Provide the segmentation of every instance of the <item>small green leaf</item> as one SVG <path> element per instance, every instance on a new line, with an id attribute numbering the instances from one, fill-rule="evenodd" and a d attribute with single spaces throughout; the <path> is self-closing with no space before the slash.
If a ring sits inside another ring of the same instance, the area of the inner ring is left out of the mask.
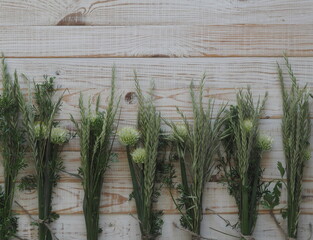
<path id="1" fill-rule="evenodd" d="M 285 174 L 285 169 L 280 161 L 277 163 L 277 167 L 280 172 L 282 178 Z"/>

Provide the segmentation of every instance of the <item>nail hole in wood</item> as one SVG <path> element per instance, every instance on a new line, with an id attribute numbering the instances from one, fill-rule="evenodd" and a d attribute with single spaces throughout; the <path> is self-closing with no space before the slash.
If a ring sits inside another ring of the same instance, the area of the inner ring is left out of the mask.
<path id="1" fill-rule="evenodd" d="M 128 92 L 125 96 L 125 101 L 130 104 L 132 104 L 136 102 L 137 98 L 136 93 L 134 92 Z"/>

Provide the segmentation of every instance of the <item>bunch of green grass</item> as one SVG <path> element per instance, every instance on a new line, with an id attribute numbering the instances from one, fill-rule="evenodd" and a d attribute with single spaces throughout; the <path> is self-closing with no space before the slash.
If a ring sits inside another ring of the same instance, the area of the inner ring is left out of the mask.
<path id="1" fill-rule="evenodd" d="M 288 237 L 291 238 L 296 239 L 300 212 L 301 194 L 302 190 L 303 170 L 306 163 L 310 158 L 310 138 L 311 128 L 309 108 L 309 99 L 310 95 L 305 85 L 302 89 L 298 84 L 287 57 L 285 57 L 286 66 L 288 70 L 288 73 L 292 83 L 291 88 L 289 91 L 285 88 L 282 69 L 278 64 L 278 74 L 281 86 L 283 104 L 282 135 L 286 165 L 285 170 L 287 177 L 287 198 L 288 196 L 287 205 L 288 203 L 286 214 L 288 225 Z"/>
<path id="2" fill-rule="evenodd" d="M 167 184 L 170 188 L 170 193 L 177 208 L 182 215 L 180 221 L 182 226 L 193 233 L 193 238 L 198 239 L 200 232 L 200 228 L 203 215 L 202 202 L 203 193 L 205 184 L 211 177 L 216 165 L 215 157 L 220 146 L 220 141 L 222 136 L 224 119 L 223 114 L 225 109 L 225 105 L 219 109 L 215 117 L 213 112 L 214 108 L 214 102 L 209 100 L 206 108 L 203 103 L 203 95 L 205 78 L 204 74 L 200 84 L 200 93 L 198 99 L 195 95 L 193 81 L 190 85 L 190 92 L 192 101 L 193 115 L 193 124 L 189 123 L 183 113 L 178 109 L 183 120 L 183 124 L 168 123 L 172 129 L 172 134 L 170 138 L 173 144 L 173 152 L 171 155 L 176 157 L 180 163 L 181 183 L 177 185 L 173 180 L 176 176 L 174 167 L 170 164 L 169 176 L 166 180 Z M 180 197 L 176 200 L 173 196 L 172 192 L 175 188 L 179 191 Z"/>
<path id="3" fill-rule="evenodd" d="M 87 107 L 84 106 L 82 93 L 80 96 L 79 105 L 81 118 L 80 122 L 77 121 L 71 116 L 72 121 L 76 127 L 78 136 L 80 137 L 81 157 L 81 166 L 79 169 L 79 174 L 81 178 L 84 191 L 83 209 L 88 240 L 97 240 L 101 231 L 102 231 L 99 227 L 99 210 L 101 198 L 101 193 L 104 175 L 108 167 L 113 155 L 112 150 L 113 141 L 112 138 L 115 134 L 114 122 L 119 103 L 115 104 L 115 70 L 113 67 L 112 75 L 111 90 L 111 94 L 107 109 L 103 112 L 99 111 L 100 96 L 98 96 L 97 101 L 96 108 L 94 112 L 91 109 L 91 104 L 90 99 Z"/>
<path id="4" fill-rule="evenodd" d="M 23 128 L 20 119 L 20 111 L 18 102 L 19 86 L 17 75 L 15 71 L 14 77 L 13 81 L 7 70 L 7 66 L 3 57 L 2 64 L 2 77 L 3 91 L 0 97 L 0 133 L 1 151 L 3 160 L 4 172 L 4 191 L 0 187 L 0 239 L 7 240 L 15 236 L 17 229 L 17 218 L 13 216 L 12 207 L 17 176 L 20 170 L 26 166 L 24 158 L 25 146 L 25 138 Z"/>
<path id="5" fill-rule="evenodd" d="M 156 201 L 159 194 L 158 188 L 156 184 L 159 161 L 159 152 L 162 146 L 161 127 L 161 117 L 154 106 L 152 97 L 149 98 L 144 96 L 141 89 L 136 74 L 135 77 L 135 81 L 139 105 L 137 120 L 137 129 L 129 127 L 125 127 L 118 132 L 120 142 L 126 146 L 126 150 L 133 186 L 133 191 L 130 197 L 135 199 L 139 224 L 143 240 L 149 240 L 156 239 L 157 236 L 161 234 L 161 229 L 164 221 L 161 219 L 162 211 L 157 211 L 153 210 L 153 203 Z"/>
<path id="6" fill-rule="evenodd" d="M 21 93 L 18 96 L 19 104 L 23 118 L 23 124 L 26 132 L 26 136 L 32 155 L 35 165 L 36 174 L 25 177 L 21 186 L 29 189 L 28 182 L 36 187 L 38 199 L 38 213 L 39 221 L 36 223 L 39 228 L 39 240 L 50 240 L 54 238 L 53 234 L 50 230 L 49 224 L 59 217 L 52 210 L 52 192 L 59 178 L 59 171 L 63 168 L 62 161 L 59 154 L 62 148 L 63 144 L 69 140 L 70 135 L 67 130 L 57 127 L 58 123 L 54 120 L 56 115 L 60 109 L 62 101 L 63 94 L 54 101 L 55 94 L 57 90 L 54 85 L 54 77 L 44 76 L 44 82 L 40 83 L 34 83 L 34 92 L 29 85 L 28 97 L 27 101 Z"/>
<path id="7" fill-rule="evenodd" d="M 222 140 L 225 151 L 225 157 L 220 159 L 220 166 L 223 171 L 224 176 L 224 180 L 228 188 L 230 194 L 235 198 L 239 212 L 239 224 L 241 235 L 248 237 L 252 236 L 257 219 L 259 202 L 266 191 L 266 187 L 261 180 L 263 170 L 260 165 L 263 152 L 271 149 L 272 139 L 265 135 L 260 135 L 259 130 L 259 121 L 267 96 L 267 92 L 263 100 L 259 98 L 256 104 L 254 104 L 252 93 L 249 88 L 245 94 L 241 89 L 237 95 L 237 106 L 231 106 L 227 113 L 227 118 L 225 122 L 225 135 Z"/>

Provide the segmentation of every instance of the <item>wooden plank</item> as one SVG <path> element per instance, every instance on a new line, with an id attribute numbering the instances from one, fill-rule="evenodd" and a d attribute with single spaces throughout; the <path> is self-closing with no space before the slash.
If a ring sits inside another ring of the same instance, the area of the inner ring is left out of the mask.
<path id="1" fill-rule="evenodd" d="M 105 182 L 103 188 L 101 206 L 100 204 L 101 213 L 106 214 L 127 214 L 136 212 L 134 201 L 129 201 L 129 195 L 132 191 L 132 186 L 130 181 L 122 181 L 109 182 Z M 83 198 L 83 192 L 81 183 L 77 182 L 73 183 L 69 182 L 62 182 L 56 187 L 53 202 L 53 208 L 59 215 L 73 215 L 82 214 Z M 237 213 L 237 208 L 233 198 L 229 195 L 227 189 L 220 183 L 210 182 L 206 184 L 203 201 L 204 205 L 203 206 L 205 214 L 212 214 L 211 210 L 223 214 L 233 214 Z M 37 196 L 35 191 L 27 192 L 17 192 L 16 199 L 19 202 L 32 214 L 37 214 Z M 305 182 L 303 188 L 303 201 L 301 207 L 303 214 L 308 214 L 313 215 L 313 207 L 312 182 Z M 165 214 L 173 214 L 178 213 L 171 199 L 167 189 L 165 187 L 162 191 L 161 196 L 156 206 L 156 209 L 163 210 Z M 281 202 L 283 208 L 286 204 L 286 199 L 285 192 L 283 192 Z M 19 214 L 23 214 L 23 211 L 16 205 L 15 209 Z M 269 212 L 261 207 L 260 210 L 261 213 L 267 213 Z"/>
<path id="2" fill-rule="evenodd" d="M 276 167 L 278 161 L 284 162 L 283 148 L 282 143 L 280 125 L 281 127 L 281 119 L 262 119 L 260 122 L 261 133 L 270 135 L 273 139 L 273 144 L 272 151 L 265 153 L 264 157 L 262 161 L 262 165 L 265 169 L 263 176 L 266 181 L 270 181 L 271 180 L 279 177 L 279 173 Z M 113 171 L 109 171 L 107 177 L 108 180 L 114 182 L 120 180 L 130 180 L 129 177 L 128 166 L 126 158 L 125 149 L 116 140 L 114 144 L 114 150 L 118 155 L 119 161 L 111 164 Z M 76 137 L 64 146 L 64 151 L 61 156 L 63 157 L 65 167 L 67 171 L 72 173 L 76 173 L 80 165 L 79 140 L 80 138 Z M 313 168 L 313 161 L 308 161 L 305 175 L 304 180 L 313 183 L 313 172 L 309 170 Z M 70 181 L 73 182 L 77 182 L 77 180 L 66 174 L 62 174 L 62 178 L 61 181 L 66 182 Z M 29 167 L 21 172 L 21 176 L 30 174 L 34 172 L 33 167 Z M 1 174 L 3 170 L 0 164 L 0 182 L 3 182 L 3 178 L 2 174 Z M 311 142 L 313 142 L 313 136 L 311 136 Z M 313 151 L 313 146 L 311 146 L 311 151 Z M 34 165 L 30 161 L 30 166 Z M 123 127 L 124 123 L 119 126 Z M 120 173 L 116 176 L 116 172 Z"/>
<path id="3" fill-rule="evenodd" d="M 100 220 L 100 225 L 103 229 L 99 239 L 102 240 L 114 240 L 118 239 L 123 240 L 129 240 L 140 239 L 140 234 L 138 222 L 132 217 L 128 215 L 101 215 Z M 78 215 L 74 217 L 70 215 L 64 215 L 52 225 L 57 237 L 61 240 L 81 240 L 86 238 L 83 215 Z M 226 227 L 224 221 L 215 215 L 205 215 L 202 224 L 202 229 L 201 234 L 206 237 L 212 237 L 213 239 L 224 240 L 233 240 L 238 239 L 217 232 L 211 229 L 212 228 L 237 236 L 239 235 L 230 227 Z M 259 240 L 265 240 L 269 239 L 282 240 L 284 239 L 271 218 L 267 214 L 258 216 L 257 224 L 254 233 L 255 238 Z M 190 240 L 190 235 L 183 231 L 174 227 L 173 223 L 179 224 L 179 215 L 166 215 L 163 217 L 164 223 L 162 231 L 162 236 L 158 239 L 163 240 L 173 239 Z M 26 239 L 35 239 L 37 238 L 35 226 L 30 226 L 30 222 L 27 216 L 20 216 L 19 222 L 20 224 L 20 230 L 18 235 Z M 308 239 L 309 233 L 309 224 L 312 220 L 312 216 L 308 215 L 301 215 L 299 225 L 300 226 L 298 239 L 303 240 Z M 237 221 L 237 214 L 226 214 L 221 216 L 228 220 L 233 224 Z M 283 221 L 281 221 L 284 227 L 287 224 Z"/>
<path id="4" fill-rule="evenodd" d="M 68 26 L 64 27 L 56 26 L 0 26 L 0 42 L 1 50 L 9 57 L 161 57 L 220 57 L 275 56 L 281 56 L 284 50 L 291 56 L 313 56 L 313 24 L 294 24 L 290 25 L 278 24 L 272 25 L 268 24 L 260 25 L 251 24 L 233 25 L 206 25 L 181 25 L 157 26 L 153 25 L 123 26 Z"/>
<path id="5" fill-rule="evenodd" d="M 62 24 L 63 25 L 136 25 L 144 24 L 151 25 L 162 25 L 201 24 L 205 23 L 212 24 L 278 24 L 282 23 L 301 24 L 303 23 L 312 24 L 313 20 L 311 16 L 313 9 L 313 3 L 309 0 L 301 0 L 297 1 L 289 0 L 279 0 L 273 1 L 267 0 L 253 1 L 205 0 L 196 0 L 191 2 L 187 0 L 161 0 L 156 2 L 149 0 L 136 1 L 134 0 L 120 0 L 110 1 L 80 0 L 76 1 L 72 0 L 63 1 L 55 0 L 46 1 L 34 0 L 27 1 L 13 0 L 2 0 L 0 3 L 0 25 L 28 25 L 37 26 Z"/>
<path id="6" fill-rule="evenodd" d="M 264 157 L 262 161 L 262 166 L 265 170 L 263 176 L 266 181 L 269 181 L 273 179 L 279 178 L 279 172 L 276 167 L 278 161 L 284 162 L 284 157 L 282 143 L 280 126 L 282 121 L 278 119 L 261 119 L 261 132 L 269 135 L 274 139 L 272 151 L 265 153 Z M 106 177 L 108 181 L 113 183 L 120 180 L 123 181 L 130 180 L 128 166 L 126 158 L 125 149 L 116 140 L 114 146 L 114 152 L 118 153 L 119 161 L 111 164 L 112 171 L 108 171 Z M 64 147 L 64 151 L 61 156 L 64 161 L 64 164 L 67 171 L 72 173 L 76 173 L 80 165 L 79 140 L 78 138 L 74 138 Z M 313 162 L 308 160 L 304 180 L 313 183 L 313 173 L 311 170 L 313 167 Z M 76 182 L 79 180 L 72 177 L 67 174 L 62 174 L 61 182 Z M 32 174 L 34 170 L 32 166 L 33 165 L 30 161 L 30 166 L 21 172 L 20 176 Z M 1 174 L 3 170 L 0 164 L 0 182 L 3 182 L 3 178 L 2 174 Z M 311 142 L 313 142 L 313 135 L 311 138 Z M 312 152 L 313 150 L 313 146 L 311 146 Z"/>
<path id="7" fill-rule="evenodd" d="M 264 116 L 271 118 L 281 118 L 281 97 L 279 84 L 276 71 L 276 61 L 283 63 L 282 58 L 219 58 L 169 59 L 86 59 L 7 59 L 8 65 L 11 72 L 15 69 L 38 81 L 42 81 L 42 74 L 55 75 L 57 84 L 62 86 L 61 93 L 65 89 L 70 90 L 65 93 L 64 102 L 61 113 L 57 119 L 69 119 L 69 113 L 73 114 L 75 118 L 79 118 L 78 100 L 81 90 L 85 96 L 91 95 L 95 101 L 97 95 L 101 92 L 103 100 L 101 107 L 105 106 L 105 100 L 109 93 L 111 73 L 111 68 L 115 63 L 117 74 L 117 87 L 122 97 L 122 107 L 121 124 L 131 124 L 135 123 L 137 105 L 129 97 L 134 90 L 133 71 L 136 68 L 144 92 L 149 89 L 150 80 L 154 80 L 156 85 L 155 94 L 157 107 L 165 118 L 175 120 L 180 119 L 174 106 L 178 106 L 190 118 L 191 114 L 191 103 L 189 95 L 189 84 L 192 79 L 197 86 L 203 73 L 207 73 L 206 87 L 209 92 L 204 96 L 214 98 L 218 106 L 225 103 L 234 104 L 236 91 L 241 88 L 245 88 L 250 84 L 256 100 L 259 95 L 264 95 L 266 90 L 270 94 L 265 109 Z M 312 74 L 313 58 L 290 58 L 296 75 L 302 84 L 308 83 L 309 88 L 313 89 Z M 23 88 L 27 86 L 22 83 Z"/>
<path id="8" fill-rule="evenodd" d="M 103 214 L 123 214 L 136 213 L 136 210 L 134 201 L 129 201 L 129 196 L 132 191 L 132 185 L 130 179 L 123 179 L 112 181 L 105 178 L 100 206 L 100 212 Z M 53 201 L 53 208 L 59 215 L 77 215 L 82 214 L 83 200 L 84 194 L 81 183 L 77 181 L 78 182 L 60 182 L 54 190 Z M 222 183 L 212 182 L 208 182 L 205 187 L 203 201 L 203 210 L 205 214 L 212 214 L 212 210 L 221 214 L 236 214 L 238 211 L 234 200 L 229 194 L 226 187 Z M 16 201 L 20 203 L 26 209 L 32 214 L 38 214 L 37 199 L 37 195 L 36 191 L 29 191 L 21 192 L 17 191 L 16 196 Z M 303 214 L 313 215 L 313 199 L 312 182 L 304 182 L 303 187 L 301 210 Z M 163 187 L 159 200 L 155 206 L 156 209 L 163 210 L 165 214 L 174 214 L 178 213 L 166 187 Z M 286 207 L 286 192 L 284 191 L 282 195 L 281 203 L 281 207 Z M 20 214 L 24 213 L 18 206 L 14 206 L 15 211 Z M 260 213 L 268 213 L 267 210 L 260 207 Z M 112 171 L 115 175 L 119 175 L 120 173 L 114 169 Z M 174 194 L 175 198 L 179 195 Z"/>

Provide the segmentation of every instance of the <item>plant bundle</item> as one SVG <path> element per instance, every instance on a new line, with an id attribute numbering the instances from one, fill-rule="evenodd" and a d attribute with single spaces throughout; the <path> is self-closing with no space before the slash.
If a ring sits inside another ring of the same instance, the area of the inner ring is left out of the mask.
<path id="1" fill-rule="evenodd" d="M 15 236 L 17 229 L 17 218 L 13 216 L 12 207 L 15 190 L 15 186 L 18 172 L 26 166 L 24 157 L 25 147 L 25 138 L 23 128 L 20 119 L 20 111 L 18 102 L 19 86 L 17 75 L 15 71 L 14 77 L 13 81 L 7 70 L 7 66 L 3 57 L 2 64 L 2 77 L 3 91 L 0 97 L 0 136 L 1 148 L 4 170 L 4 191 L 0 186 L 0 239 L 7 240 Z"/>
<path id="2" fill-rule="evenodd" d="M 156 202 L 159 195 L 159 188 L 156 184 L 157 179 L 158 167 L 161 164 L 159 152 L 161 150 L 163 141 L 161 133 L 161 117 L 154 106 L 152 96 L 148 97 L 144 96 L 141 89 L 136 74 L 135 76 L 135 81 L 139 105 L 137 120 L 137 129 L 130 127 L 123 128 L 118 132 L 119 140 L 126 148 L 127 155 L 133 186 L 133 191 L 130 197 L 135 199 L 139 224 L 143 240 L 149 240 L 156 239 L 157 236 L 161 234 L 161 229 L 164 221 L 161 219 L 162 211 L 153 210 L 153 203 Z"/>
<path id="3" fill-rule="evenodd" d="M 33 94 L 29 85 L 28 99 L 27 101 L 21 93 L 18 97 L 20 107 L 23 117 L 23 124 L 26 131 L 26 136 L 32 155 L 35 165 L 35 174 L 22 179 L 21 188 L 30 189 L 30 185 L 36 187 L 38 198 L 38 213 L 39 221 L 36 223 L 39 228 L 39 240 L 52 240 L 54 235 L 50 230 L 49 224 L 59 217 L 52 210 L 52 193 L 53 189 L 56 185 L 59 178 L 59 172 L 63 167 L 62 161 L 60 157 L 60 152 L 64 143 L 69 140 L 70 134 L 68 130 L 58 127 L 58 123 L 54 120 L 61 107 L 63 94 L 54 101 L 55 94 L 57 90 L 54 85 L 54 77 L 44 76 L 44 82 L 40 83 L 34 83 L 34 90 Z"/>
<path id="4" fill-rule="evenodd" d="M 223 172 L 223 180 L 226 184 L 230 193 L 235 199 L 239 212 L 239 220 L 237 224 L 240 228 L 241 235 L 248 239 L 252 235 L 257 219 L 259 203 L 262 197 L 266 192 L 267 186 L 261 180 L 263 170 L 260 165 L 263 152 L 271 149 L 272 142 L 272 138 L 266 135 L 260 134 L 259 127 L 259 122 L 265 102 L 267 98 L 267 92 L 263 100 L 259 99 L 255 105 L 252 94 L 249 88 L 245 94 L 241 89 L 237 95 L 237 105 L 230 107 L 226 114 L 225 129 L 225 135 L 222 140 L 225 152 L 225 157 L 220 157 L 220 167 Z"/>
<path id="5" fill-rule="evenodd" d="M 181 214 L 180 222 L 183 227 L 193 233 L 193 239 L 200 239 L 200 228 L 203 215 L 202 200 L 205 183 L 210 180 L 212 173 L 215 168 L 216 164 L 215 158 L 219 148 L 223 130 L 223 125 L 224 119 L 223 114 L 225 109 L 225 105 L 219 109 L 216 116 L 214 116 L 214 102 L 210 99 L 206 107 L 203 105 L 203 95 L 205 78 L 205 74 L 200 82 L 199 97 L 196 97 L 193 82 L 190 85 L 190 91 L 192 103 L 193 115 L 193 124 L 189 123 L 183 113 L 178 108 L 178 111 L 184 122 L 180 124 L 170 123 L 167 124 L 173 129 L 170 138 L 173 148 L 171 155 L 171 159 L 178 159 L 180 166 L 181 184 L 174 183 L 174 178 L 176 178 L 176 174 L 172 164 L 169 165 L 169 177 L 165 180 L 169 187 L 172 198 L 177 208 Z M 172 192 L 176 188 L 180 194 L 179 198 L 175 199 Z"/>
<path id="6" fill-rule="evenodd" d="M 278 74 L 281 86 L 283 105 L 282 130 L 282 135 L 285 158 L 286 165 L 284 170 L 280 169 L 282 176 L 286 173 L 287 179 L 286 187 L 287 189 L 287 207 L 286 214 L 288 225 L 288 238 L 297 239 L 297 231 L 299 219 L 302 187 L 303 173 L 304 167 L 306 163 L 310 158 L 310 138 L 311 128 L 309 108 L 309 99 L 310 95 L 305 85 L 302 89 L 298 84 L 297 81 L 287 57 L 285 57 L 285 60 L 291 82 L 292 83 L 290 91 L 285 88 L 282 69 L 278 64 Z"/>
<path id="7" fill-rule="evenodd" d="M 101 193 L 104 175 L 113 156 L 112 149 L 113 141 L 112 139 L 115 135 L 115 130 L 114 122 L 119 103 L 115 104 L 115 70 L 113 67 L 111 86 L 111 94 L 106 111 L 99 111 L 100 95 L 98 96 L 95 111 L 92 111 L 90 99 L 87 107 L 84 106 L 83 95 L 80 95 L 79 105 L 81 118 L 80 122 L 76 121 L 71 115 L 71 121 L 75 124 L 80 141 L 81 166 L 79 169 L 79 175 L 81 178 L 84 191 L 83 209 L 88 240 L 97 240 L 102 229 L 99 228 L 99 210 L 101 198 Z"/>

